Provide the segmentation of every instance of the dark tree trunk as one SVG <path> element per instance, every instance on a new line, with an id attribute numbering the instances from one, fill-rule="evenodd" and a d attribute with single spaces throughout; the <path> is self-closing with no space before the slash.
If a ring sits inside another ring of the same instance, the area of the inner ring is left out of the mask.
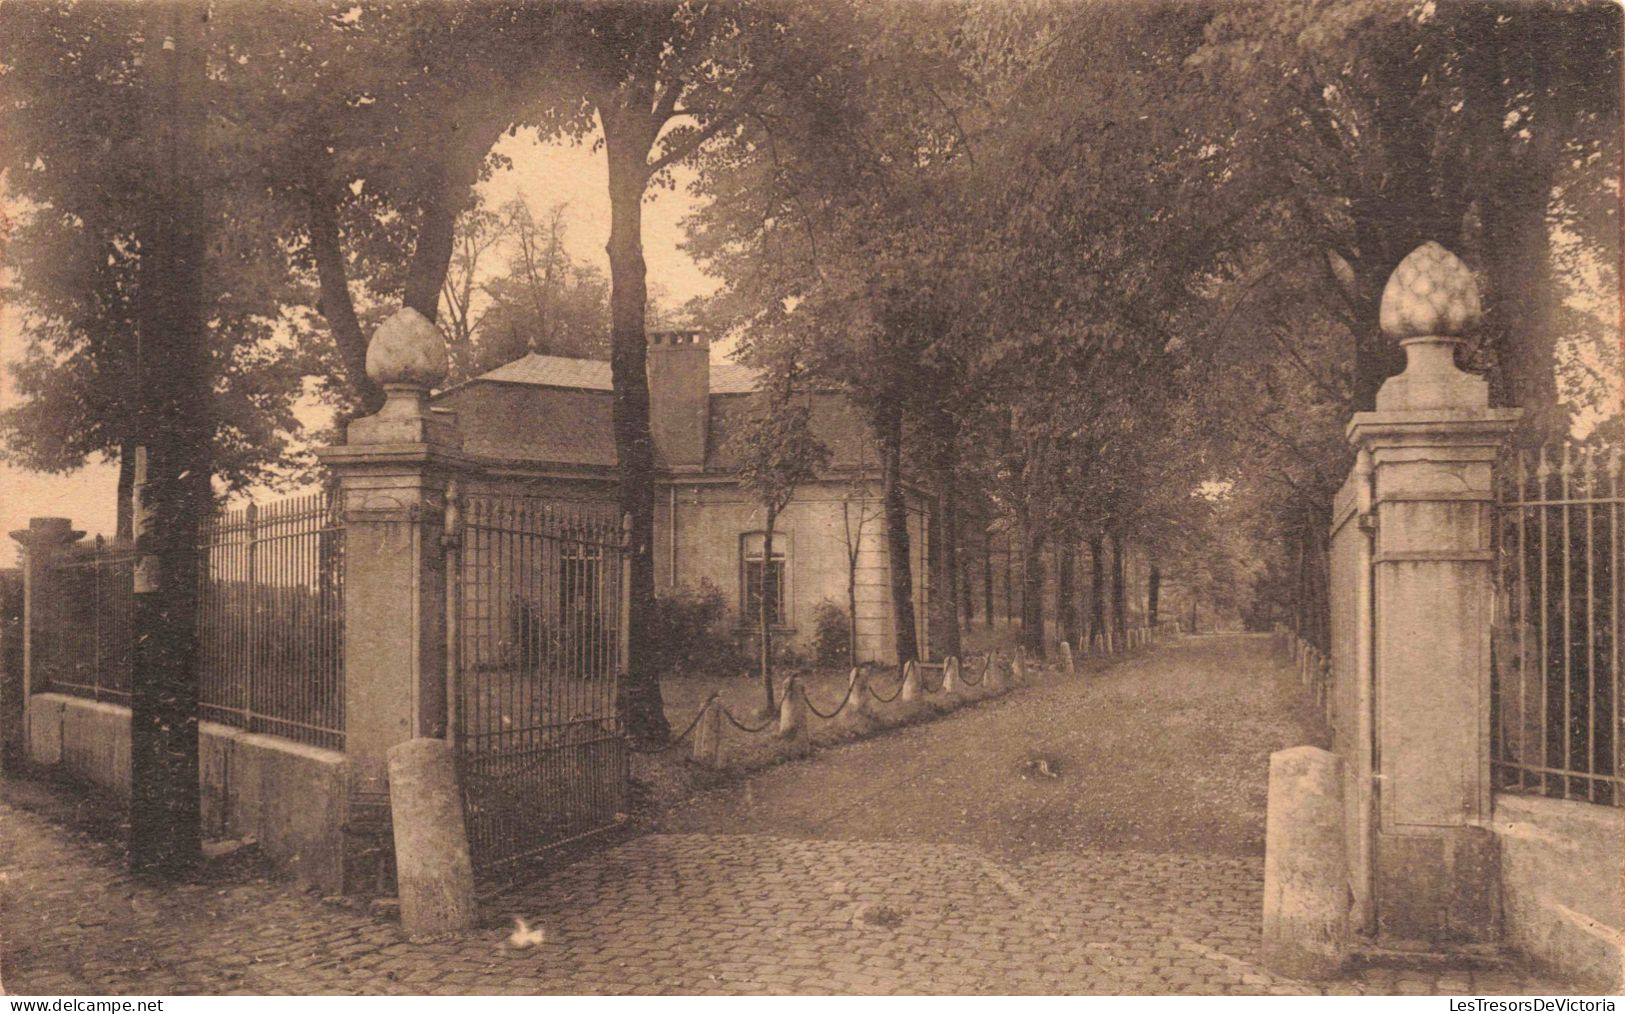
<path id="1" fill-rule="evenodd" d="M 1155 627 L 1159 624 L 1159 601 L 1161 581 L 1161 573 L 1159 563 L 1153 562 L 1149 568 L 1147 601 L 1148 621 L 1150 626 Z"/>
<path id="2" fill-rule="evenodd" d="M 1113 626 L 1117 644 L 1122 645 L 1126 639 L 1125 580 L 1122 539 L 1114 532 L 1110 537 L 1112 556 L 1112 578 Z"/>
<path id="3" fill-rule="evenodd" d="M 403 298 L 404 305 L 417 311 L 433 322 L 437 320 L 442 293 L 454 247 L 456 219 L 461 202 L 448 173 L 443 170 L 439 179 L 430 191 L 420 212 L 414 252 L 409 267 Z"/>
<path id="4" fill-rule="evenodd" d="M 876 429 L 882 468 L 882 496 L 887 538 L 888 564 L 897 660 L 900 665 L 918 658 L 919 652 L 913 596 L 907 511 L 901 481 L 902 455 L 902 414 L 900 406 L 889 400 L 877 414 Z"/>
<path id="5" fill-rule="evenodd" d="M 116 528 L 115 541 L 120 544 L 128 544 L 133 538 L 133 494 L 135 474 L 135 444 L 127 441 L 119 443 L 119 469 L 116 492 Z"/>
<path id="6" fill-rule="evenodd" d="M 861 549 L 861 531 L 858 537 L 859 547 L 848 547 L 847 568 L 847 614 L 849 661 L 850 666 L 857 666 L 859 661 L 858 653 L 857 606 L 856 586 L 858 553 Z"/>
<path id="7" fill-rule="evenodd" d="M 995 586 L 993 560 L 992 533 L 984 528 L 982 544 L 983 554 L 983 569 L 984 623 L 991 628 L 994 622 L 995 612 Z"/>
<path id="8" fill-rule="evenodd" d="M 763 546 L 763 566 L 758 607 L 758 630 L 760 649 L 760 673 L 764 697 L 764 715 L 771 714 L 775 706 L 772 678 L 772 625 L 770 621 L 769 581 L 772 573 L 773 543 L 777 514 L 775 509 L 768 507 L 765 516 Z"/>
<path id="9" fill-rule="evenodd" d="M 1062 629 L 1062 633 L 1069 646 L 1075 649 L 1079 649 L 1079 624 L 1075 600 L 1076 562 L 1075 544 L 1070 539 L 1063 539 L 1057 548 L 1057 580 L 1056 613 Z"/>
<path id="10" fill-rule="evenodd" d="M 139 440 L 147 448 L 134 582 L 131 693 L 131 789 L 129 862 L 140 875 L 171 879 L 184 875 L 200 858 L 197 629 L 197 525 L 211 512 L 210 383 L 204 284 L 207 245 L 201 187 L 188 175 L 200 164 L 206 61 L 205 9 L 190 4 L 150 7 L 147 57 L 155 75 L 148 127 L 160 151 L 151 185 L 150 234 L 142 236 L 138 321 L 144 356 L 136 384 L 140 400 Z"/>
<path id="11" fill-rule="evenodd" d="M 971 557 L 968 536 L 964 526 L 966 521 L 962 511 L 956 550 L 958 572 L 957 577 L 960 583 L 960 600 L 962 612 L 962 625 L 967 626 L 974 620 L 974 610 L 975 600 L 973 584 Z"/>
<path id="12" fill-rule="evenodd" d="M 941 645 L 932 644 L 934 657 L 960 656 L 961 644 L 959 625 L 960 607 L 958 572 L 958 464 L 954 436 L 945 425 L 940 435 L 942 443 L 935 460 L 934 481 L 936 486 L 937 522 L 931 530 L 937 535 L 932 542 L 935 570 L 939 578 L 932 586 L 942 589 L 943 595 L 934 596 L 931 604 Z"/>
<path id="13" fill-rule="evenodd" d="M 1022 644 L 1027 651 L 1038 657 L 1045 656 L 1045 622 L 1043 602 L 1044 567 L 1042 554 L 1045 542 L 1044 536 L 1030 520 L 1025 517 L 1021 519 L 1023 556 L 1022 563 Z"/>
<path id="14" fill-rule="evenodd" d="M 1005 620 L 1007 624 L 1015 620 L 1015 599 L 1013 585 L 1013 539 L 1007 531 L 1005 549 L 1004 572 Z"/>
<path id="15" fill-rule="evenodd" d="M 368 338 L 362 330 L 347 283 L 347 272 L 335 207 L 326 194 L 313 194 L 310 199 L 310 242 L 319 284 L 319 309 L 329 324 L 346 378 L 356 395 L 361 416 L 375 413 L 384 403 L 384 391 L 367 375 L 365 367 Z"/>
<path id="16" fill-rule="evenodd" d="M 655 602 L 653 555 L 653 457 L 646 366 L 646 271 L 641 238 L 641 203 L 648 177 L 646 154 L 653 139 L 642 131 L 625 125 L 610 103 L 599 103 L 607 156 L 612 218 L 608 250 L 611 269 L 612 346 L 611 351 L 613 428 L 620 482 L 620 505 L 631 526 L 629 657 L 624 661 L 628 729 L 636 737 L 661 742 L 670 736 L 657 677 L 649 666 Z"/>
<path id="17" fill-rule="evenodd" d="M 1104 607 L 1104 581 L 1103 540 L 1100 534 L 1092 534 L 1089 539 L 1091 562 L 1090 618 L 1089 629 L 1089 639 L 1091 646 L 1103 640 L 1106 633 Z"/>

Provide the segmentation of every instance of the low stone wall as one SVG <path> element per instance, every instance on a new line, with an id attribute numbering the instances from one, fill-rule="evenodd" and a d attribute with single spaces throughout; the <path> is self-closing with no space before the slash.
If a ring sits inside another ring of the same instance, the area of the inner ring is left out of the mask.
<path id="1" fill-rule="evenodd" d="M 1501 873 L 1506 943 L 1558 974 L 1577 977 L 1598 988 L 1614 992 L 1625 986 L 1625 810 L 1586 803 L 1498 793 L 1494 801 L 1493 827 L 1501 843 Z"/>
<path id="2" fill-rule="evenodd" d="M 344 755 L 269 735 L 254 734 L 216 723 L 201 722 L 199 732 L 202 820 L 205 837 L 255 837 L 263 854 L 300 881 L 332 894 L 342 889 L 344 798 Z M 59 768 L 68 776 L 112 792 L 127 802 L 130 797 L 130 712 L 128 707 L 52 693 L 34 694 L 28 702 L 27 733 L 30 759 L 37 765 Z"/>

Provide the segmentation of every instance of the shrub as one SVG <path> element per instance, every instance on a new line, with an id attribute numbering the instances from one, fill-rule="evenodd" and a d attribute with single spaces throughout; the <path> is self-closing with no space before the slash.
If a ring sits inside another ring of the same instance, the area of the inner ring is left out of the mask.
<path id="1" fill-rule="evenodd" d="M 812 644 L 813 662 L 820 667 L 841 667 L 847 663 L 849 656 L 849 625 L 846 611 L 832 600 L 825 599 L 817 605 L 814 616 L 815 629 Z"/>
<path id="2" fill-rule="evenodd" d="M 743 657 L 732 635 L 724 592 L 703 578 L 697 590 L 684 586 L 671 594 L 657 599 L 652 634 L 650 641 L 652 665 L 658 676 L 679 675 L 702 672 L 732 674 L 745 670 L 749 664 Z"/>

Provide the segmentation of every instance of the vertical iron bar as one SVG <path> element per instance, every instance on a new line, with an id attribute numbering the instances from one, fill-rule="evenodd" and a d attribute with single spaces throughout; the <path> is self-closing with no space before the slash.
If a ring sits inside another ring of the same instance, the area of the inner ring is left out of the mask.
<path id="1" fill-rule="evenodd" d="M 1572 796 L 1573 781 L 1570 775 L 1574 769 L 1572 754 L 1574 736 L 1573 721 L 1573 701 L 1574 691 L 1572 670 L 1571 537 L 1570 519 L 1571 467 L 1570 446 L 1565 442 L 1561 448 L 1559 477 L 1563 547 L 1562 562 L 1563 585 L 1562 590 L 1563 705 L 1564 718 L 1563 797 L 1568 798 Z"/>
<path id="2" fill-rule="evenodd" d="M 1595 672 L 1595 586 L 1594 579 L 1595 557 L 1594 548 L 1595 457 L 1592 449 L 1587 448 L 1581 463 L 1582 485 L 1585 493 L 1586 609 L 1586 671 L 1588 691 L 1586 707 L 1587 725 L 1587 754 L 1586 761 L 1588 801 L 1595 802 L 1598 780 L 1595 776 L 1600 773 L 1596 755 L 1596 738 L 1597 702 Z"/>

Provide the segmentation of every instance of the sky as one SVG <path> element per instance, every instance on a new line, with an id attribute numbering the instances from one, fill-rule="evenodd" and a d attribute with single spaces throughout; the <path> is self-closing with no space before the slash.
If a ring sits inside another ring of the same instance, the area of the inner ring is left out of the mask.
<path id="1" fill-rule="evenodd" d="M 500 171 L 480 187 L 489 205 L 496 206 L 522 195 L 538 215 L 560 201 L 568 203 L 564 246 L 575 259 L 597 265 L 608 275 L 607 244 L 610 218 L 605 154 L 590 145 L 540 144 L 532 132 L 504 138 L 496 151 L 512 160 L 512 167 Z M 91 537 L 100 533 L 110 538 L 115 530 L 116 465 L 94 463 L 66 476 L 38 474 L 0 463 L 0 534 L 24 528 L 30 516 L 66 517 Z M 679 172 L 676 190 L 651 188 L 644 207 L 643 236 L 650 288 L 667 308 L 675 308 L 692 297 L 711 294 L 718 284 L 678 247 L 685 235 L 680 221 L 697 206 L 687 187 L 693 176 Z M 10 364 L 21 357 L 24 346 L 20 316 L 15 307 L 0 306 L 0 363 Z M 8 369 L 0 379 L 0 406 L 10 405 L 15 396 Z M 13 557 L 8 550 L 0 549 L 0 565 L 9 564 Z"/>

